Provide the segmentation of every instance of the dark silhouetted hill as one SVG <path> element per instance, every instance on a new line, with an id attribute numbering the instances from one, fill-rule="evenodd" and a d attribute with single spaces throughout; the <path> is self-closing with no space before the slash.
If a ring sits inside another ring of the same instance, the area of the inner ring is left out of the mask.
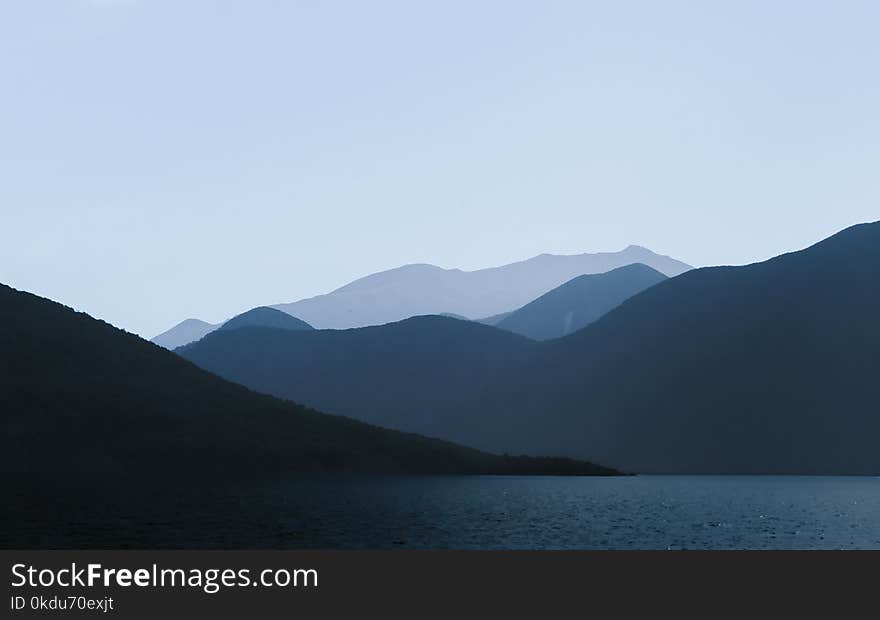
<path id="1" fill-rule="evenodd" d="M 270 396 L 259 395 L 202 370 L 173 353 L 60 304 L 0 285 L 0 391 L 3 395 L 0 472 L 124 472 L 189 474 L 195 472 L 264 472 L 274 475 L 303 472 L 590 473 L 609 472 L 589 464 L 561 459 L 536 459 L 496 456 L 433 439 L 381 429 L 349 419 L 325 415 Z M 262 330 L 279 334 L 312 333 L 247 327 L 222 332 L 233 337 L 248 330 Z"/>
<path id="2" fill-rule="evenodd" d="M 238 329 L 244 327 L 268 327 L 291 330 L 313 330 L 312 326 L 301 320 L 282 311 L 267 307 L 257 307 L 234 317 L 223 324 L 219 329 L 224 330 Z"/>
<path id="3" fill-rule="evenodd" d="M 545 340 L 562 337 L 580 329 L 595 321 L 630 297 L 666 279 L 665 275 L 645 265 L 637 263 L 615 269 L 607 273 L 580 276 L 549 292 L 498 321 L 494 326 L 538 340 Z"/>
<path id="4" fill-rule="evenodd" d="M 485 415 L 475 416 L 469 412 L 474 401 L 479 400 L 481 391 L 506 378 L 516 367 L 529 361 L 536 343 L 522 336 L 474 322 L 439 316 L 424 316 L 386 325 L 346 330 L 320 330 L 305 332 L 290 332 L 261 328 L 245 328 L 229 332 L 215 332 L 198 342 L 179 349 L 177 353 L 210 371 L 248 386 L 257 391 L 292 399 L 310 406 L 320 402 L 324 411 L 353 416 L 377 425 L 450 438 L 461 436 L 475 437 Z M 487 433 L 502 432 L 498 429 L 486 428 Z"/>
<path id="5" fill-rule="evenodd" d="M 698 269 L 664 281 L 635 295 L 587 327 L 561 339 L 537 343 L 481 324 L 429 317 L 361 330 L 270 333 L 253 329 L 212 335 L 180 351 L 199 365 L 264 392 L 299 398 L 309 405 L 406 430 L 422 432 L 495 451 L 594 458 L 625 470 L 658 473 L 735 473 L 880 474 L 880 452 L 876 448 L 880 422 L 880 222 L 853 227 L 807 249 L 748 266 Z"/>
<path id="6" fill-rule="evenodd" d="M 579 333 L 551 343 L 535 363 L 543 368 L 543 378 L 526 387 L 536 400 L 551 375 L 555 389 L 543 421 L 550 427 L 565 428 L 568 434 L 541 445 L 572 455 L 594 449 L 612 463 L 644 472 L 730 473 L 880 474 L 880 454 L 875 447 L 880 431 L 880 237 L 880 222 L 852 227 L 805 250 L 743 267 L 718 267 L 694 270 L 642 292 Z M 514 402 L 510 394 L 500 402 Z"/>

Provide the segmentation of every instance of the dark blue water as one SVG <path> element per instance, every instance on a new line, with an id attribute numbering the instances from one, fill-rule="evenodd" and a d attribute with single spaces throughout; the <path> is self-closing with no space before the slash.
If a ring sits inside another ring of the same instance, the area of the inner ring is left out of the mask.
<path id="1" fill-rule="evenodd" d="M 454 549 L 880 549 L 880 479 L 848 477 L 639 477 L 407 477 L 310 479 L 256 484 L 186 486 L 92 484 L 86 489 L 68 484 L 51 492 L 35 493 L 33 485 L 11 488 L 6 494 L 10 509 L 3 516 L 0 546 L 8 548 L 409 548 Z"/>

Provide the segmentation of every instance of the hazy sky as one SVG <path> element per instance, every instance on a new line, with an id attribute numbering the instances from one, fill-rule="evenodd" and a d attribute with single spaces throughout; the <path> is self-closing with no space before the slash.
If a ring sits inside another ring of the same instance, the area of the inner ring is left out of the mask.
<path id="1" fill-rule="evenodd" d="M 634 242 L 696 265 L 749 262 L 801 247 L 859 221 L 880 220 L 880 3 L 874 1 L 588 2 L 363 1 L 3 0 L 0 14 L 0 282 L 50 297 L 148 337 L 189 316 L 218 321 L 254 305 L 290 301 L 329 290 L 361 275 L 413 261 L 470 269 L 500 264 L 546 252 L 614 251 Z"/>

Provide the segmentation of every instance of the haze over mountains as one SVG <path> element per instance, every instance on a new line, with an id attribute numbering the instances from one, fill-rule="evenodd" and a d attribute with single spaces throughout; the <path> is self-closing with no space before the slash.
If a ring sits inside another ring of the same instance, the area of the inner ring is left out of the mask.
<path id="1" fill-rule="evenodd" d="M 419 315 L 442 314 L 478 319 L 512 311 L 579 275 L 601 273 L 633 263 L 643 263 L 669 276 L 676 275 L 690 269 L 689 265 L 638 246 L 630 246 L 621 252 L 569 255 L 543 254 L 524 261 L 498 267 L 473 271 L 446 269 L 426 264 L 408 265 L 370 275 L 352 282 L 328 294 L 274 307 L 302 320 L 318 329 L 355 327 L 384 324 Z M 220 326 L 193 319 L 189 319 L 151 339 L 155 343 L 170 349 L 198 340 Z"/>
<path id="2" fill-rule="evenodd" d="M 748 266 L 698 269 L 661 282 L 630 298 L 584 329 L 557 340 L 539 343 L 489 326 L 442 317 L 420 317 L 384 326 L 342 331 L 284 332 L 257 327 L 212 334 L 180 352 L 207 369 L 261 391 L 298 398 L 303 402 L 381 424 L 424 433 L 495 451 L 588 456 L 629 471 L 660 473 L 767 473 L 880 474 L 880 451 L 875 450 L 880 424 L 880 222 L 853 227 L 805 250 Z"/>
<path id="3" fill-rule="evenodd" d="M 209 333 L 219 328 L 222 324 L 213 324 L 197 319 L 191 318 L 185 320 L 162 333 L 151 339 L 152 342 L 167 349 L 173 349 L 183 345 L 200 339 Z"/>
<path id="4" fill-rule="evenodd" d="M 514 310 L 575 277 L 583 274 L 602 273 L 633 263 L 643 263 L 669 276 L 676 275 L 690 269 L 689 265 L 638 246 L 630 246 L 621 252 L 570 255 L 543 254 L 527 260 L 498 267 L 471 271 L 447 269 L 425 264 L 409 265 L 361 278 L 328 294 L 274 307 L 300 318 L 317 328 L 348 328 L 382 324 L 420 315 L 449 313 L 476 319 Z"/>
<path id="5" fill-rule="evenodd" d="M 255 473 L 282 475 L 309 472 L 467 473 L 612 473 L 591 464 L 560 459 L 537 459 L 495 456 L 436 440 L 381 429 L 348 419 L 321 414 L 294 404 L 258 394 L 207 373 L 174 354 L 95 319 L 45 299 L 0 285 L 0 391 L 3 395 L 0 472 L 100 472 L 186 475 L 207 472 L 232 474 Z M 231 329 L 222 333 L 234 334 L 241 330 Z M 294 333 L 274 327 L 277 333 Z"/>

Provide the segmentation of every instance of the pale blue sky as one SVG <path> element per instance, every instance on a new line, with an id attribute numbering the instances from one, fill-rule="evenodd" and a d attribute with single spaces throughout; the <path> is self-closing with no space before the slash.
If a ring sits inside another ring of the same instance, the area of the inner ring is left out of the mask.
<path id="1" fill-rule="evenodd" d="M 217 321 L 255 305 L 289 301 L 328 290 L 367 273 L 415 261 L 469 269 L 511 262 L 543 252 L 614 251 L 634 242 L 696 265 L 749 262 L 801 247 L 852 224 L 880 218 L 880 3 L 871 1 L 591 2 L 358 1 L 4 0 L 0 10 L 0 282 L 46 295 L 148 337 L 189 316 Z"/>

